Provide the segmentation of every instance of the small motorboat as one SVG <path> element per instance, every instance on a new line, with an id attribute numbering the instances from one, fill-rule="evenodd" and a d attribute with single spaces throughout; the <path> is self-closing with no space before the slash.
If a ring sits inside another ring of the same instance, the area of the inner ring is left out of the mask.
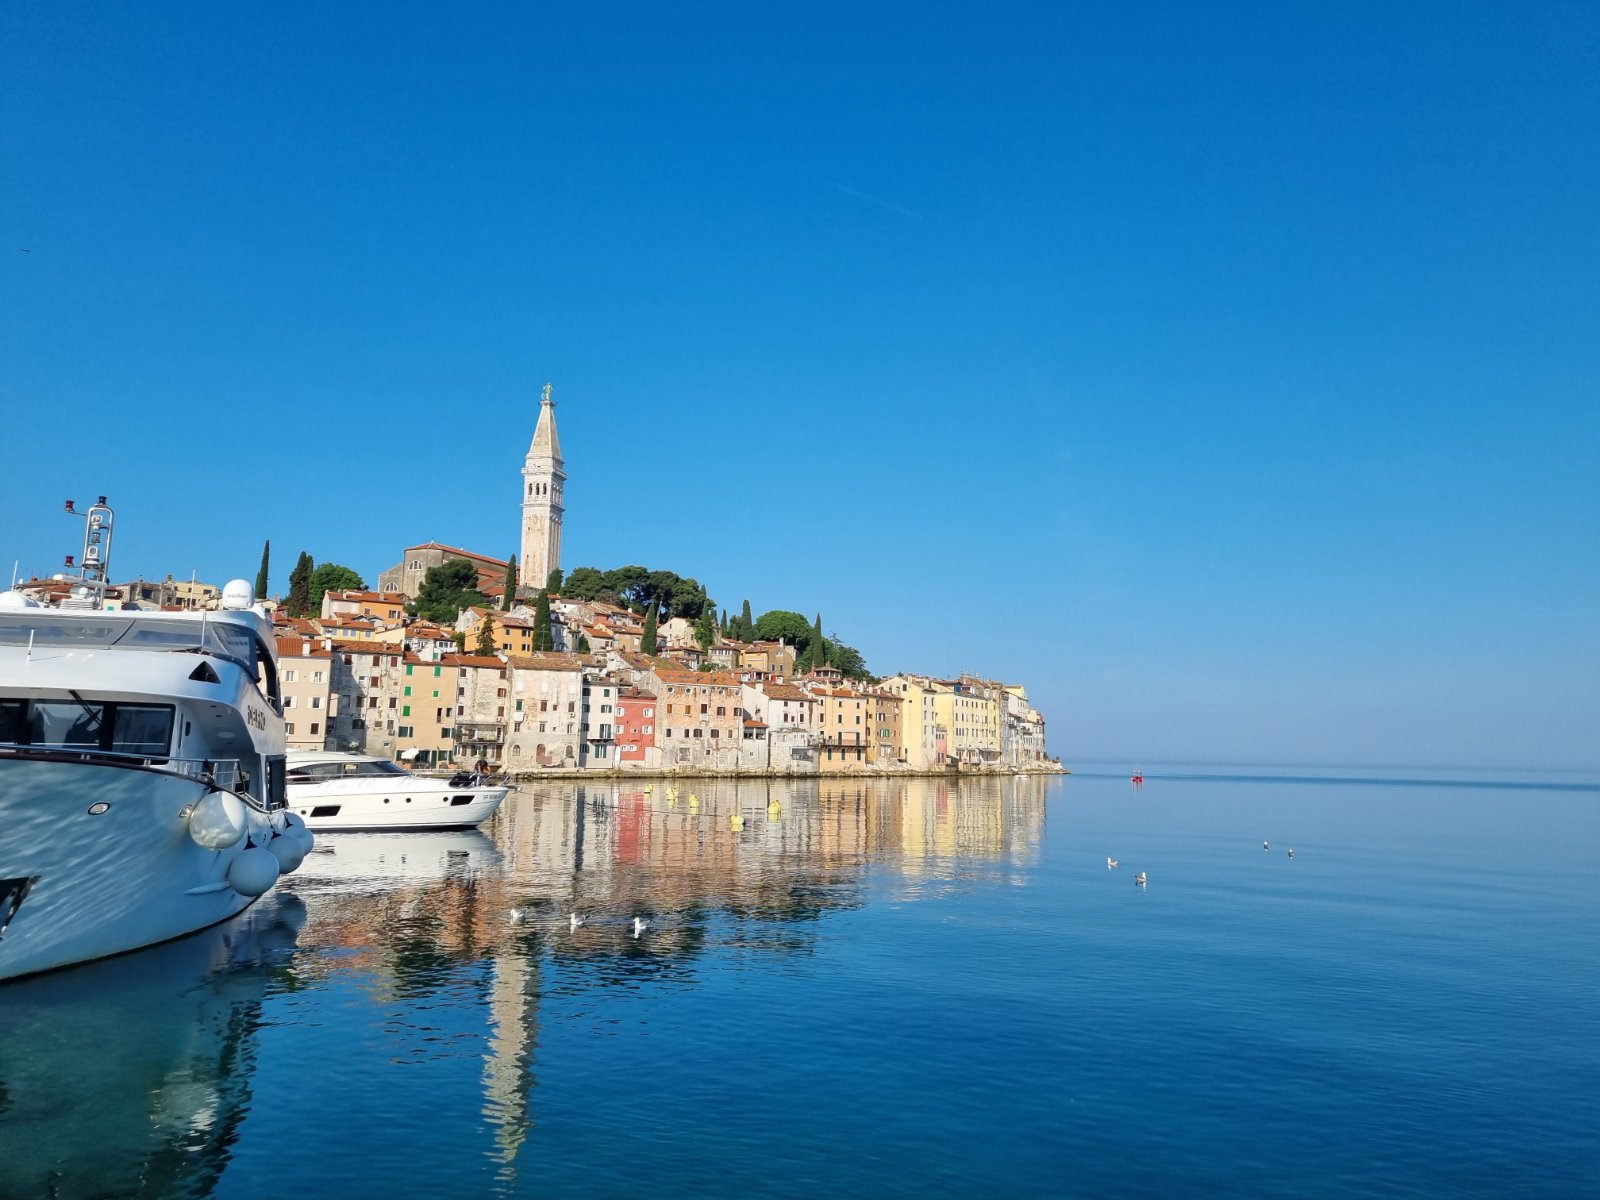
<path id="1" fill-rule="evenodd" d="M 499 808 L 509 789 L 490 785 L 476 772 L 459 772 L 447 779 L 415 775 L 385 757 L 333 751 L 291 751 L 288 756 L 287 790 L 289 807 L 314 831 L 400 830 L 469 828 L 479 825 Z"/>

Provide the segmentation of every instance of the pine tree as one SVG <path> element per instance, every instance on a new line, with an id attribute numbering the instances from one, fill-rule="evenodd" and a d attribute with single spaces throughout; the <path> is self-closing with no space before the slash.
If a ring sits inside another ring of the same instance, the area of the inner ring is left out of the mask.
<path id="1" fill-rule="evenodd" d="M 257 599 L 266 599 L 269 582 L 270 539 L 264 542 L 260 566 L 255 582 L 255 595 Z"/>
<path id="2" fill-rule="evenodd" d="M 310 613 L 310 581 L 314 566 L 314 561 L 308 552 L 302 551 L 290 576 L 288 596 L 285 602 L 285 609 L 291 617 L 304 617 Z"/>
<path id="3" fill-rule="evenodd" d="M 536 603 L 534 629 L 534 649 L 538 651 L 550 651 L 554 649 L 554 642 L 548 591 L 542 588 L 538 594 Z"/>
<path id="4" fill-rule="evenodd" d="M 506 572 L 504 578 L 504 593 L 502 603 L 502 610 L 511 610 L 515 602 L 517 583 L 517 562 L 515 554 L 508 559 Z"/>
<path id="5" fill-rule="evenodd" d="M 493 618 L 491 613 L 486 611 L 479 626 L 474 650 L 477 655 L 488 657 L 494 656 L 497 648 L 495 643 Z"/>
<path id="6" fill-rule="evenodd" d="M 657 653 L 657 620 L 656 609 L 653 605 L 647 612 L 644 623 L 640 646 L 641 654 L 653 656 Z"/>

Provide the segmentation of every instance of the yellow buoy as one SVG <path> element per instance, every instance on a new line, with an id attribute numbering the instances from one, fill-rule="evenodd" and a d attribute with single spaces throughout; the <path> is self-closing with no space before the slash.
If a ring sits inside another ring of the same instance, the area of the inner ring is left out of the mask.
<path id="1" fill-rule="evenodd" d="M 731 830 L 738 831 L 743 830 L 744 824 L 744 819 L 742 815 L 738 813 L 730 814 L 729 822 Z"/>
<path id="2" fill-rule="evenodd" d="M 768 804 L 767 811 L 769 818 L 776 819 L 781 815 L 781 805 L 775 800 Z"/>

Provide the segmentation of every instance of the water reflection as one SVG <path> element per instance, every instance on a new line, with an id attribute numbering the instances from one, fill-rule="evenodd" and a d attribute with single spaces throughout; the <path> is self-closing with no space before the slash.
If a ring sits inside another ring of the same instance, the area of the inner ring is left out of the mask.
<path id="1" fill-rule="evenodd" d="M 126 956 L 8 984 L 0 999 L 0 1195 L 65 1197 L 206 1194 L 221 1176 L 237 1131 L 248 1112 L 263 1000 L 273 981 L 287 972 L 286 956 L 306 915 L 301 901 L 287 894 L 269 897 L 233 921 L 182 940 Z"/>
<path id="2" fill-rule="evenodd" d="M 542 1010 L 560 1004 L 560 1020 L 596 1011 L 602 996 L 633 997 L 649 989 L 699 987 L 711 952 L 778 962 L 812 953 L 826 914 L 862 906 L 872 875 L 914 883 L 1031 861 L 1044 829 L 1046 780 L 1008 778 L 955 784 L 920 780 L 788 784 L 705 780 L 631 785 L 549 784 L 515 791 L 489 825 L 466 833 L 326 834 L 286 886 L 238 920 L 208 934 L 129 957 L 9 986 L 0 993 L 0 1195 L 202 1195 L 217 1185 L 230 1158 L 271 1137 L 294 1135 L 315 1153 L 313 1128 L 291 1129 L 270 1103 L 250 1114 L 255 1074 L 316 1107 L 321 1076 L 380 1061 L 478 1095 L 477 1149 L 491 1182 L 502 1191 L 515 1185 L 519 1155 L 532 1129 Z M 332 1010 L 350 1027 L 322 1048 L 318 1079 L 304 1076 L 305 1040 Z M 404 1075 L 394 1078 L 394 1104 L 416 1103 Z M 257 1050 L 263 1025 L 274 1032 L 263 1061 Z M 633 917 L 648 918 L 650 929 L 634 937 Z"/>

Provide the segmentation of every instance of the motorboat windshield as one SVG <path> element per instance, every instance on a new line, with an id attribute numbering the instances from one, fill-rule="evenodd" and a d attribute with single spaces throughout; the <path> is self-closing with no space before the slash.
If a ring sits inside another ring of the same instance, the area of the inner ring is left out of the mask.
<path id="1" fill-rule="evenodd" d="M 321 783 L 336 779 L 385 776 L 405 776 L 410 774 L 395 763 L 382 759 L 357 759 L 327 762 L 291 763 L 288 779 L 292 783 Z"/>

